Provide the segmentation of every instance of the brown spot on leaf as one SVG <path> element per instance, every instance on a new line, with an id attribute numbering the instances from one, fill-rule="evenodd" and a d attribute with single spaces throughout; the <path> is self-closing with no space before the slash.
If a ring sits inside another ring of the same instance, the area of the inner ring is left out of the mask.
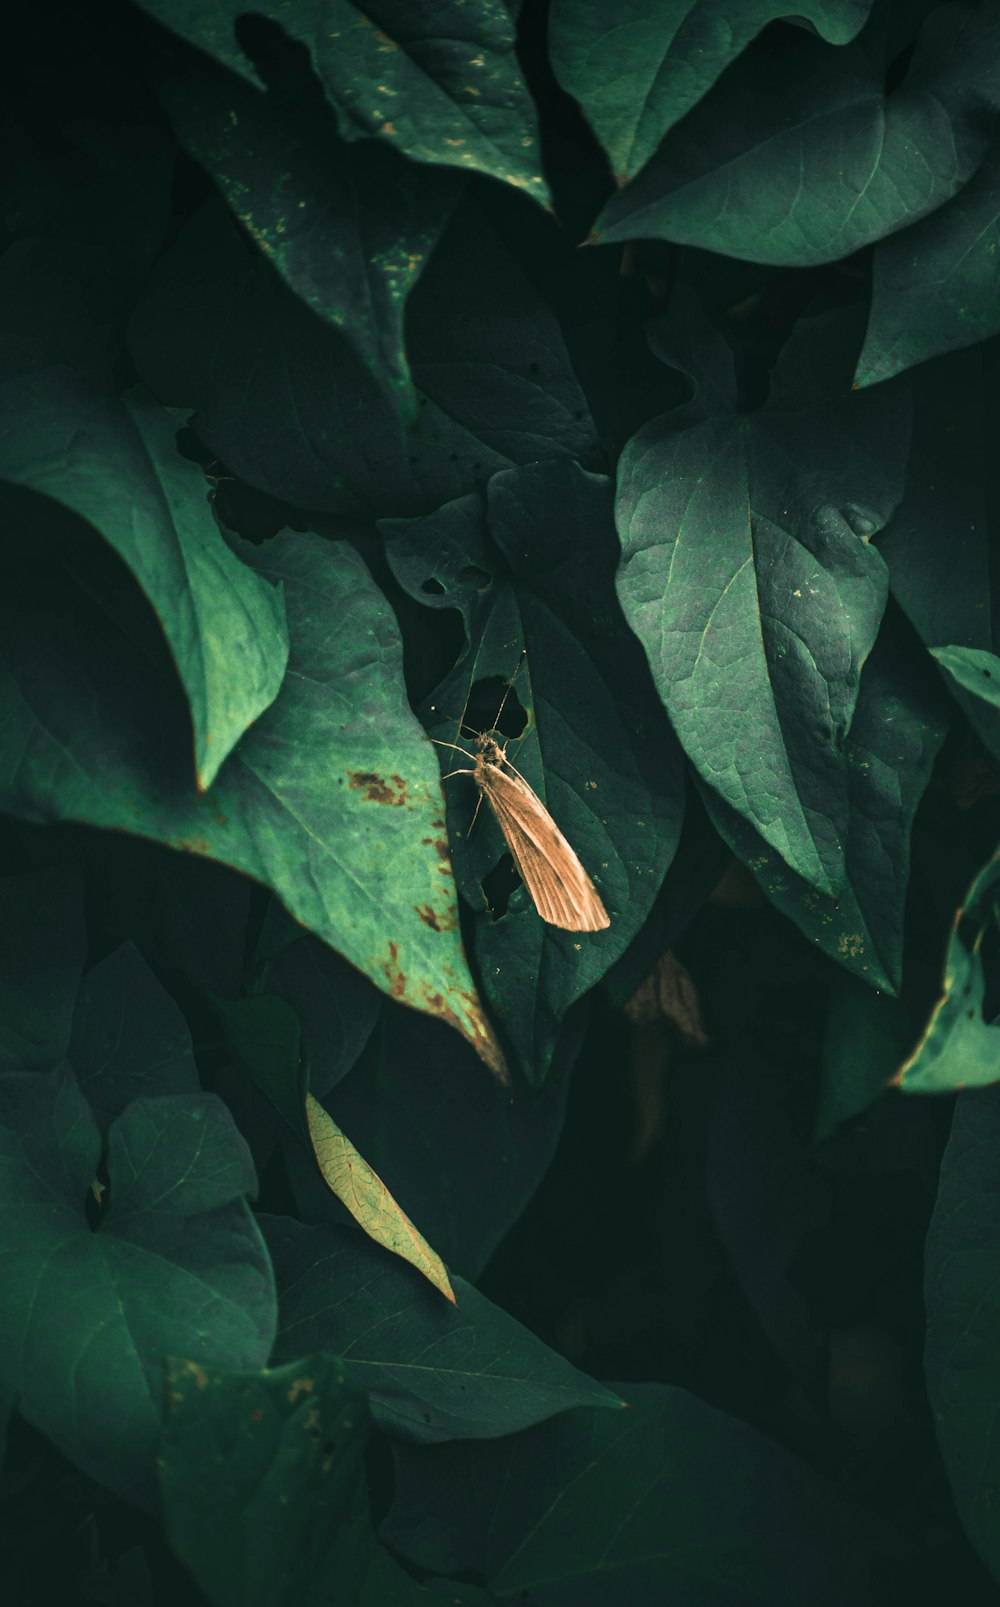
<path id="1" fill-rule="evenodd" d="M 457 923 L 455 910 L 447 910 L 443 912 L 436 911 L 428 904 L 421 905 L 413 906 L 420 920 L 435 932 L 446 932 L 454 929 Z"/>
<path id="2" fill-rule="evenodd" d="M 348 771 L 349 784 L 353 788 L 363 792 L 367 801 L 397 807 L 405 807 L 407 803 L 406 784 L 404 779 L 394 774 L 386 779 L 373 772 Z"/>

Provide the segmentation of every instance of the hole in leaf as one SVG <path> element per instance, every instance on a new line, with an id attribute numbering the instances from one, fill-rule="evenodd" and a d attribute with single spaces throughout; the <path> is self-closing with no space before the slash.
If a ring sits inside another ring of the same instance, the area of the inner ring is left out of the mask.
<path id="1" fill-rule="evenodd" d="M 499 920 L 506 914 L 510 898 L 520 883 L 520 878 L 514 866 L 513 859 L 509 853 L 504 853 L 496 865 L 481 881 L 482 890 L 486 900 L 491 920 L 495 922 Z"/>
<path id="2" fill-rule="evenodd" d="M 487 571 L 476 565 L 467 565 L 459 573 L 457 577 L 460 583 L 473 586 L 480 591 L 485 591 L 492 583 L 492 577 Z"/>
<path id="3" fill-rule="evenodd" d="M 518 697 L 516 684 L 508 689 L 508 682 L 501 676 L 489 676 L 475 682 L 470 691 L 462 728 L 463 735 L 474 736 L 482 732 L 496 730 L 504 737 L 515 739 L 522 735 L 528 724 L 528 715 Z"/>
<path id="4" fill-rule="evenodd" d="M 429 595 L 444 595 L 445 591 L 445 587 L 434 577 L 428 577 L 421 585 L 422 592 Z"/>

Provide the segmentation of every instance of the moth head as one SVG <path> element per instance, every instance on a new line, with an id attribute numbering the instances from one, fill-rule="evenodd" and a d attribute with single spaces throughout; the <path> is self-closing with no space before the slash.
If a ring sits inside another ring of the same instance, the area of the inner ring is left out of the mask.
<path id="1" fill-rule="evenodd" d="M 496 765 L 502 764 L 504 754 L 503 749 L 493 733 L 484 733 L 479 736 L 477 744 L 479 758 L 486 763 Z"/>

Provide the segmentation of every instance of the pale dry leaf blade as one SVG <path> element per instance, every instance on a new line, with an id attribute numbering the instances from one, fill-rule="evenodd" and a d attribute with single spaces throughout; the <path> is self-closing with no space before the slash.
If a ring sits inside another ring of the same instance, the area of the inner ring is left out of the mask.
<path id="1" fill-rule="evenodd" d="M 372 1240 L 411 1264 L 454 1305 L 457 1301 L 444 1264 L 395 1200 L 382 1181 L 315 1098 L 307 1093 L 305 1107 L 309 1136 L 317 1163 L 327 1185 Z"/>

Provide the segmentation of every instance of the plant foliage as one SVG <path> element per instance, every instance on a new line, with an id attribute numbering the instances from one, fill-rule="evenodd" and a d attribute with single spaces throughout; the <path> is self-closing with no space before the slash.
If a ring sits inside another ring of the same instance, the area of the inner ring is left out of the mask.
<path id="1" fill-rule="evenodd" d="M 220 0 L 41 0 L 5 33 L 0 225 L 0 910 L 0 1486 L 6 1601 L 145 1607 L 478 1607 L 897 1606 L 921 1595 L 986 1607 L 1000 1587 L 998 1200 L 1000 1157 L 1000 645 L 997 446 L 1000 343 L 1000 2 L 990 0 L 423 0 L 305 0 L 247 10 Z M 477 737 L 490 732 L 578 854 L 611 920 L 594 934 L 543 923 L 476 778 Z"/>

